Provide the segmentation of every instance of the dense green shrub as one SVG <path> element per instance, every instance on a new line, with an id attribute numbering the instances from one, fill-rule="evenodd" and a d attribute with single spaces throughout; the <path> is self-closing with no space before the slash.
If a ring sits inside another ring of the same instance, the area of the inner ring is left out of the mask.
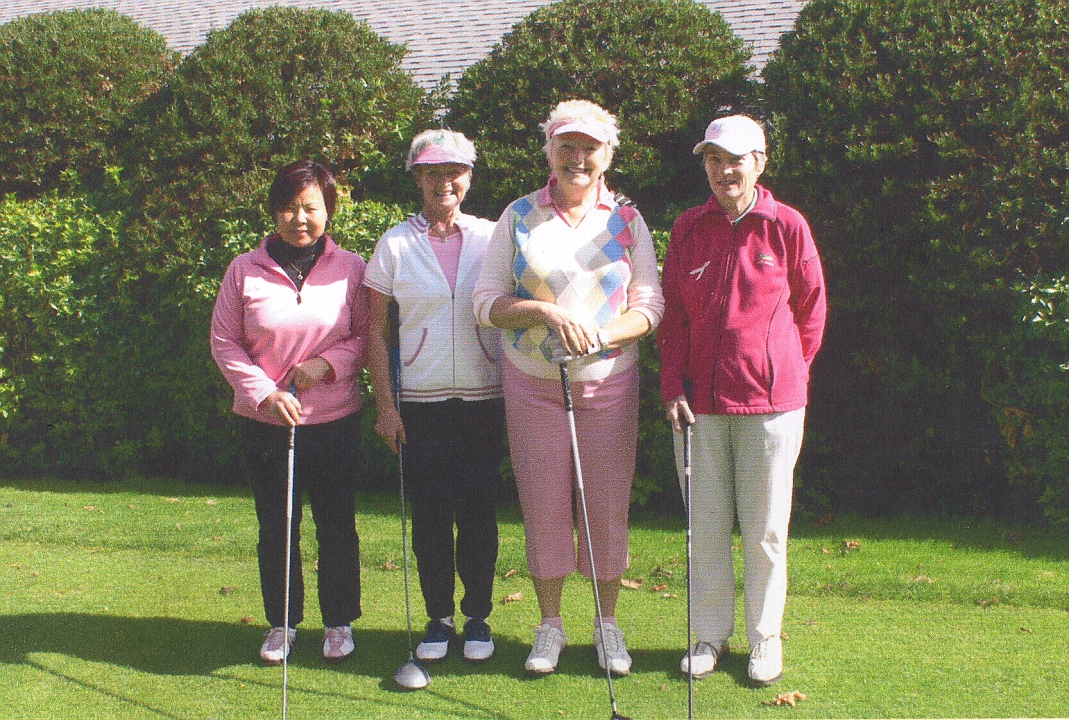
<path id="1" fill-rule="evenodd" d="M 396 169 L 414 129 L 428 123 L 430 110 L 425 94 L 400 67 L 405 48 L 388 43 L 348 13 L 313 9 L 273 7 L 243 13 L 227 28 L 209 33 L 206 42 L 185 58 L 169 83 L 147 107 L 143 120 L 131 133 L 125 144 L 129 186 L 146 224 L 164 241 L 166 250 L 183 245 L 191 232 L 198 242 L 216 237 L 215 218 L 222 214 L 255 222 L 261 214 L 260 200 L 275 171 L 292 160 L 308 157 L 328 163 L 342 182 L 370 168 Z"/>
<path id="2" fill-rule="evenodd" d="M 1008 0 L 994 4 L 959 0 L 813 0 L 764 71 L 766 99 L 775 118 L 777 141 L 772 176 L 784 196 L 808 214 L 824 252 L 832 314 L 825 351 L 817 362 L 807 474 L 825 479 L 811 489 L 841 506 L 871 510 L 1034 512 L 1034 498 L 1051 483 L 1065 487 L 1066 471 L 1033 484 L 1007 481 L 1005 425 L 1008 384 L 1034 383 L 1021 396 L 1045 395 L 1052 378 L 1024 371 L 1034 347 L 1020 328 L 1018 285 L 1024 279 L 1059 276 L 1067 267 L 1069 164 L 1069 33 L 1064 0 Z"/>
<path id="3" fill-rule="evenodd" d="M 12 195 L 0 203 L 0 268 L 6 280 L 0 285 L 0 461 L 5 472 L 57 472 L 75 474 L 112 471 L 137 454 L 116 429 L 124 390 L 126 366 L 108 367 L 109 344 L 121 342 L 121 326 L 109 325 L 110 299 L 117 295 L 123 278 L 117 233 L 122 220 L 115 214 L 100 215 L 80 199 L 61 198 L 52 193 L 31 201 L 17 202 Z"/>
<path id="4" fill-rule="evenodd" d="M 543 185 L 549 175 L 542 149 L 544 139 L 537 127 L 557 102 L 574 97 L 594 100 L 618 116 L 622 142 L 616 153 L 608 182 L 635 199 L 649 219 L 658 220 L 671 206 L 705 200 L 709 188 L 691 150 L 719 108 L 742 108 L 752 92 L 747 78 L 749 53 L 721 16 L 692 0 L 656 0 L 640 3 L 623 0 L 566 0 L 542 7 L 513 28 L 486 59 L 468 68 L 458 83 L 446 120 L 475 141 L 481 155 L 469 204 L 495 219 L 507 203 Z"/>
<path id="5" fill-rule="evenodd" d="M 177 63 L 177 55 L 168 49 L 163 36 L 110 9 L 60 11 L 26 16 L 0 26 L 0 144 L 0 197 L 13 192 L 26 197 L 81 180 L 98 187 L 107 168 L 118 165 L 115 138 L 147 96 L 155 92 Z"/>

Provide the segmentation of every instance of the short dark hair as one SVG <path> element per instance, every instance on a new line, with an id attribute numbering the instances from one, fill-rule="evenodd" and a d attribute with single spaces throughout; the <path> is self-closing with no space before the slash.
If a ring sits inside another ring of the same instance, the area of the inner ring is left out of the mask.
<path id="1" fill-rule="evenodd" d="M 321 164 L 310 160 L 301 160 L 283 167 L 278 173 L 273 181 L 269 191 L 268 208 L 272 219 L 301 192 L 312 185 L 317 185 L 323 195 L 328 219 L 333 217 L 337 196 L 337 190 L 335 178 L 328 168 Z"/>

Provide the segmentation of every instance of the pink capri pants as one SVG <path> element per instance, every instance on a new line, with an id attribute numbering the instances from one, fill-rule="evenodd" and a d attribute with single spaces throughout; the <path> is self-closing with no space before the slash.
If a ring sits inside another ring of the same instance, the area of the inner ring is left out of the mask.
<path id="1" fill-rule="evenodd" d="M 575 479 L 569 427 L 560 382 L 529 376 L 505 360 L 502 365 L 508 435 L 513 467 L 524 519 L 528 567 L 533 577 L 544 581 L 564 577 L 577 570 L 590 578 L 589 559 Z M 628 512 L 636 459 L 638 418 L 639 370 L 637 365 L 619 374 L 597 381 L 571 383 L 574 410 L 593 549 L 599 581 L 621 577 L 628 564 Z"/>

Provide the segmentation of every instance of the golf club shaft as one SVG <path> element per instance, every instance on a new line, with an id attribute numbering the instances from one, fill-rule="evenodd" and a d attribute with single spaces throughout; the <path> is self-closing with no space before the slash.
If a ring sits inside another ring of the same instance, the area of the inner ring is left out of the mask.
<path id="1" fill-rule="evenodd" d="M 618 717 L 610 660 L 605 651 L 605 637 L 604 622 L 588 516 L 577 434 L 567 362 L 561 362 L 559 367 L 565 406 L 569 427 L 575 474 L 587 543 L 593 588 L 601 643 L 601 654 L 604 661 L 612 711 L 612 718 Z"/>
<path id="2" fill-rule="evenodd" d="M 684 420 L 683 457 L 683 467 L 686 514 L 686 559 L 687 581 L 687 637 L 688 659 L 688 720 L 694 720 L 694 681 L 693 666 L 692 595 L 692 499 L 691 476 L 691 451 L 692 432 L 691 425 Z"/>
<path id="3" fill-rule="evenodd" d="M 286 529 L 284 575 L 283 644 L 283 673 L 282 718 L 286 720 L 288 709 L 288 670 L 290 598 L 291 564 L 294 473 L 295 443 L 295 426 L 290 426 L 288 437 L 287 467 L 286 510 Z M 291 393 L 296 389 L 291 387 Z"/>
<path id="4" fill-rule="evenodd" d="M 402 444 L 397 440 L 398 470 L 400 487 L 404 576 L 409 657 L 410 662 L 414 660 L 414 650 L 412 624 L 410 579 L 410 570 L 407 533 L 407 506 L 405 490 L 403 452 Z M 391 301 L 388 307 L 388 319 L 390 339 L 391 372 L 395 407 L 399 416 L 401 412 L 401 395 L 402 387 L 399 330 L 399 307 L 396 301 Z"/>

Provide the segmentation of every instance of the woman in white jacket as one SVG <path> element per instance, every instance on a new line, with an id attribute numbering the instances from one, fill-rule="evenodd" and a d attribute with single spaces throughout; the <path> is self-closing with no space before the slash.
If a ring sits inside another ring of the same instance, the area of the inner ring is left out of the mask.
<path id="1" fill-rule="evenodd" d="M 395 453 L 400 442 L 405 445 L 405 487 L 412 509 L 412 538 L 428 617 L 427 634 L 415 651 L 422 662 L 443 661 L 456 634 L 453 618 L 455 574 L 459 574 L 465 592 L 459 609 L 466 616 L 463 657 L 472 663 L 490 659 L 495 649 L 486 620 L 492 609 L 492 590 L 498 547 L 496 500 L 503 451 L 504 407 L 499 369 L 500 332 L 477 324 L 472 305 L 472 293 L 495 223 L 461 213 L 460 206 L 470 186 L 476 153 L 474 145 L 458 132 L 428 129 L 414 138 L 405 164 L 423 195 L 423 212 L 388 231 L 378 242 L 363 282 L 370 288 L 369 362 L 378 414 L 375 429 Z M 402 366 L 401 413 L 397 413 L 390 376 L 387 308 L 394 300 L 398 304 L 400 355 Z"/>

